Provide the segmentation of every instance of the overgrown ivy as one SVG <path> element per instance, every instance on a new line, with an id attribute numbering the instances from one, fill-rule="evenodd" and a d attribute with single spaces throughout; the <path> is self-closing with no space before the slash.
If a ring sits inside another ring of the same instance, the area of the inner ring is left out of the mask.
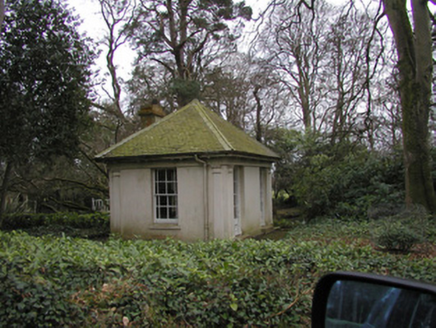
<path id="1" fill-rule="evenodd" d="M 104 243 L 66 237 L 34 237 L 22 232 L 0 232 L 0 297 L 4 305 L 0 311 L 0 326 L 17 327 L 80 326 L 117 327 L 127 323 L 134 327 L 240 327 L 244 326 L 269 327 L 310 327 L 311 297 L 315 282 L 326 272 L 341 270 L 370 272 L 434 282 L 436 269 L 435 258 L 413 254 L 392 254 L 375 250 L 367 238 L 370 224 L 325 220 L 321 223 L 298 224 L 286 239 L 278 241 L 264 240 L 220 241 L 188 243 L 172 240 L 151 241 L 110 239 Z"/>

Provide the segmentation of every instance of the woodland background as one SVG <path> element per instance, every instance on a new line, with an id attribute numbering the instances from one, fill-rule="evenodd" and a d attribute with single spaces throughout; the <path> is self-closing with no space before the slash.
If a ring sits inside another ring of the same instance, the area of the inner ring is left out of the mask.
<path id="1" fill-rule="evenodd" d="M 21 1 L 6 3 L 0 41 L 0 132 L 1 212 L 34 211 L 39 212 L 90 211 L 92 198 L 105 200 L 108 196 L 106 169 L 92 160 L 96 154 L 139 129 L 139 121 L 135 113 L 145 103 L 157 99 L 169 114 L 196 97 L 225 118 L 280 154 L 281 158 L 273 170 L 275 203 L 300 207 L 307 218 L 325 215 L 348 216 L 365 216 L 370 208 L 385 204 L 418 204 L 432 212 L 436 207 L 433 186 L 434 129 L 433 60 L 433 15 L 426 3 L 396 6 L 396 0 L 349 2 L 337 7 L 324 1 L 272 0 L 255 20 L 251 8 L 244 3 L 225 0 L 112 1 L 100 0 L 101 14 L 108 30 L 100 40 L 92 40 L 77 32 L 79 17 L 55 1 Z M 127 44 L 138 53 L 130 80 L 120 79 L 114 60 L 120 47 Z M 97 55 L 96 44 L 105 45 L 106 69 L 92 72 L 91 65 Z M 106 98 L 96 96 L 103 85 Z"/>
<path id="2" fill-rule="evenodd" d="M 81 326 L 122 327 L 310 327 L 311 297 L 316 282 L 324 273 L 340 270 L 368 272 L 435 283 L 436 235 L 434 181 L 436 170 L 433 55 L 434 43 L 434 20 L 431 1 L 351 1 L 339 7 L 320 0 L 272 0 L 258 18 L 246 4 L 229 0 L 99 0 L 107 31 L 101 40 L 92 40 L 78 33 L 78 18 L 55 0 L 0 1 L 0 252 L 0 326 L 15 327 Z M 109 234 L 109 213 L 92 212 L 92 199 L 104 200 L 108 197 L 106 168 L 92 160 L 96 154 L 139 129 L 136 111 L 145 103 L 157 98 L 169 114 L 195 98 L 281 155 L 273 170 L 275 223 L 289 230 L 265 238 L 185 243 L 175 240 L 123 240 Z M 114 60 L 121 46 L 128 45 L 138 53 L 131 79 L 123 81 Z M 104 44 L 107 68 L 93 72 L 92 65 L 97 56 L 97 43 Z M 101 87 L 106 85 L 104 101 L 98 94 Z"/>

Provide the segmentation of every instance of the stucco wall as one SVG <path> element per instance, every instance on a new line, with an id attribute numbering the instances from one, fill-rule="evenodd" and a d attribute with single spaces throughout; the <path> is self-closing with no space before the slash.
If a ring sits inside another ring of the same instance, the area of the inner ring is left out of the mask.
<path id="1" fill-rule="evenodd" d="M 111 231 L 127 238 L 139 237 L 144 238 L 164 238 L 170 236 L 189 241 L 218 238 L 223 239 L 230 239 L 235 237 L 234 230 L 233 205 L 233 170 L 235 166 L 241 167 L 241 196 L 240 200 L 242 236 L 257 234 L 272 224 L 272 210 L 270 165 L 263 163 L 255 163 L 247 161 L 228 161 L 222 160 L 208 161 L 205 169 L 204 165 L 194 160 L 181 163 L 167 162 L 151 164 L 119 164 L 110 166 L 110 195 L 111 217 Z M 153 192 L 153 169 L 175 167 L 177 163 L 178 195 L 178 212 L 179 216 L 177 224 L 164 224 L 155 222 L 154 215 Z M 261 227 L 260 186 L 260 167 L 264 167 L 267 171 L 265 198 L 265 225 Z"/>
<path id="2" fill-rule="evenodd" d="M 127 237 L 132 237 L 142 235 L 147 232 L 148 222 L 152 216 L 153 210 L 151 201 L 151 169 L 119 169 L 112 174 L 118 177 L 119 182 L 110 186 L 114 189 L 110 189 L 111 197 L 111 222 L 117 222 L 113 225 L 119 226 L 119 230 L 115 232 Z M 118 203 L 112 202 L 113 197 L 120 199 Z M 112 208 L 115 204 L 116 208 Z"/>
<path id="3" fill-rule="evenodd" d="M 177 169 L 179 194 L 179 226 L 181 230 L 179 232 L 177 236 L 184 240 L 203 240 L 205 233 L 204 226 L 205 228 L 205 209 L 203 187 L 203 180 L 204 174 L 202 166 L 192 167 L 180 167 Z"/>
<path id="4" fill-rule="evenodd" d="M 211 173 L 209 177 L 211 185 L 209 189 L 210 219 L 212 223 L 211 228 L 211 238 L 229 239 L 235 237 L 234 230 L 233 191 L 233 171 L 236 166 L 240 171 L 240 201 L 241 223 L 242 232 L 241 237 L 249 236 L 258 234 L 272 227 L 272 203 L 271 180 L 270 166 L 269 165 L 239 161 L 235 161 L 230 163 L 224 163 L 216 162 L 211 165 Z M 264 225 L 261 224 L 262 216 L 260 201 L 261 196 L 260 189 L 260 170 L 261 166 L 266 172 L 266 178 L 264 194 Z"/>
<path id="5" fill-rule="evenodd" d="M 112 169 L 111 174 L 110 192 L 111 206 L 111 228 L 112 232 L 121 234 L 123 237 L 130 238 L 137 236 L 148 238 L 163 238 L 171 236 L 186 240 L 196 240 L 204 238 L 204 220 L 203 183 L 203 167 L 198 165 L 189 165 L 184 167 L 177 167 L 178 189 L 178 224 L 168 224 L 156 223 L 154 217 L 153 190 L 153 169 L 127 166 L 121 166 Z M 155 168 L 163 168 L 172 167 L 165 163 Z"/>
<path id="6" fill-rule="evenodd" d="M 234 229 L 233 220 L 233 170 L 232 166 L 227 165 L 220 163 L 214 163 L 209 168 L 209 193 L 208 197 L 209 205 L 209 218 L 211 227 L 209 235 L 210 239 L 230 239 L 234 237 L 233 227 Z"/>
<path id="7" fill-rule="evenodd" d="M 260 194 L 260 190 L 259 167 L 251 167 L 247 166 L 243 168 L 243 177 L 242 181 L 243 185 L 243 204 L 242 227 L 243 234 L 252 234 L 260 229 L 261 219 Z"/>

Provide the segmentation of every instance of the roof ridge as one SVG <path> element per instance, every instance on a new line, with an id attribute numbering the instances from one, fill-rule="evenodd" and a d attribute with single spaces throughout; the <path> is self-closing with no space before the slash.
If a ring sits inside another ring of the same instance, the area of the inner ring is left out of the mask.
<path id="1" fill-rule="evenodd" d="M 236 150 L 210 118 L 204 109 L 204 106 L 197 100 L 195 104 L 198 111 L 201 117 L 206 124 L 206 125 L 216 138 L 226 151 L 227 150 Z"/>

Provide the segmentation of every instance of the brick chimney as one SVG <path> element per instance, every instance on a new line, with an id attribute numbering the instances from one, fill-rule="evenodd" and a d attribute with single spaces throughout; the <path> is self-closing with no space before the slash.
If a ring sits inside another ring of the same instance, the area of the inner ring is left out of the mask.
<path id="1" fill-rule="evenodd" d="M 163 109 L 159 103 L 155 98 L 151 103 L 144 106 L 139 109 L 138 114 L 140 116 L 142 128 L 145 128 L 155 123 L 161 119 L 166 115 Z"/>

